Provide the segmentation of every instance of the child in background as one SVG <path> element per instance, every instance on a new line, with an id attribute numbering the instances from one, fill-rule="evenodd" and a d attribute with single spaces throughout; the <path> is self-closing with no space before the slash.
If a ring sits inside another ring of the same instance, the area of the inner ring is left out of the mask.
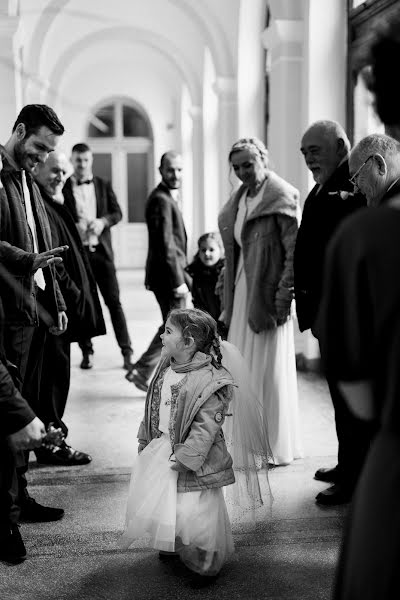
<path id="1" fill-rule="evenodd" d="M 219 232 L 209 232 L 200 236 L 198 240 L 198 250 L 192 263 L 186 267 L 186 271 L 192 276 L 192 297 L 194 307 L 207 312 L 217 321 L 219 333 L 223 339 L 226 339 L 224 324 L 218 321 L 222 311 L 221 300 L 221 296 L 218 292 L 217 285 L 220 278 L 224 265 L 224 250 L 221 238 Z"/>
<path id="2" fill-rule="evenodd" d="M 232 393 L 232 377 L 221 365 L 220 343 L 215 321 L 209 314 L 197 309 L 175 309 L 170 312 L 161 338 L 163 345 L 161 359 L 147 393 L 144 418 L 139 430 L 139 453 L 134 463 L 129 491 L 125 529 L 119 545 L 127 549 L 137 538 L 148 537 L 151 547 L 159 549 L 163 554 L 175 552 L 189 569 L 201 575 L 215 576 L 234 549 L 230 523 L 226 508 L 222 487 L 235 483 L 231 457 L 227 450 L 222 428 Z"/>

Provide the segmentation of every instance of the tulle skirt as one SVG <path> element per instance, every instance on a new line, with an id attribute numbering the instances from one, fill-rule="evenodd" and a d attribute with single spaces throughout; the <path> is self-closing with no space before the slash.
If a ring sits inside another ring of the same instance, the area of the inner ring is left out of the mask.
<path id="1" fill-rule="evenodd" d="M 177 498 L 176 538 L 175 551 L 179 553 L 181 561 L 191 570 L 202 575 L 212 576 L 218 573 L 227 559 L 234 552 L 234 546 L 230 523 L 224 499 L 222 488 L 212 488 L 207 490 L 184 493 L 178 493 Z"/>
<path id="2" fill-rule="evenodd" d="M 149 546 L 162 551 L 176 552 L 184 564 L 193 571 L 202 575 L 216 575 L 234 549 L 231 527 L 222 490 L 218 488 L 184 493 L 177 493 L 177 484 L 178 472 L 171 469 L 171 444 L 168 435 L 164 434 L 159 438 L 155 439 L 135 458 L 128 496 L 125 529 L 118 545 L 123 548 L 129 548 L 138 539 L 145 539 Z"/>
<path id="3" fill-rule="evenodd" d="M 263 406 L 251 389 L 250 380 L 250 372 L 245 360 L 237 348 L 229 342 L 223 341 L 221 345 L 222 361 L 223 366 L 229 370 L 235 382 L 232 398 L 223 428 L 227 447 L 232 457 L 235 476 L 235 483 L 224 489 L 229 514 L 232 520 L 239 521 L 243 524 L 255 524 L 256 520 L 267 518 L 268 512 L 258 510 L 262 507 L 269 509 L 272 504 L 272 495 L 269 484 L 268 475 L 268 463 L 273 462 L 273 458 L 269 443 L 268 429 L 266 420 L 263 416 Z"/>
<path id="4" fill-rule="evenodd" d="M 175 536 L 177 497 L 177 484 L 178 472 L 170 468 L 173 463 L 168 460 L 172 452 L 170 440 L 167 435 L 163 435 L 151 441 L 135 459 L 132 471 L 128 496 L 125 526 L 124 532 L 119 542 L 120 547 L 129 548 L 136 539 L 145 539 L 150 547 L 165 551 L 175 551 Z"/>
<path id="5" fill-rule="evenodd" d="M 243 268 L 236 284 L 232 317 L 227 340 L 239 349 L 248 366 L 250 373 L 250 385 L 263 407 L 263 416 L 268 426 L 269 442 L 276 465 L 283 465 L 291 463 L 294 459 L 303 457 L 303 453 L 301 441 L 298 404 L 297 376 L 296 371 L 293 324 L 291 319 L 276 329 L 255 333 L 249 328 L 248 321 L 247 288 L 244 269 Z"/>

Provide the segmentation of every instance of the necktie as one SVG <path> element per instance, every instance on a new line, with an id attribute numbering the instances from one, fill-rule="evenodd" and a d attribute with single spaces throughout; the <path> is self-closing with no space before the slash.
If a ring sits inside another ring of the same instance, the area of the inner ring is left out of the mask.
<path id="1" fill-rule="evenodd" d="M 26 213 L 27 221 L 32 235 L 34 252 L 39 253 L 38 248 L 36 227 L 33 213 L 30 194 L 26 179 L 26 175 L 24 170 L 22 170 L 22 182 Z M 44 275 L 42 269 L 38 269 L 34 274 L 34 278 L 37 284 L 40 289 L 44 290 L 46 285 Z"/>
<path id="2" fill-rule="evenodd" d="M 77 182 L 78 187 L 80 185 L 85 185 L 93 183 L 93 179 L 86 179 L 88 180 L 78 181 Z"/>

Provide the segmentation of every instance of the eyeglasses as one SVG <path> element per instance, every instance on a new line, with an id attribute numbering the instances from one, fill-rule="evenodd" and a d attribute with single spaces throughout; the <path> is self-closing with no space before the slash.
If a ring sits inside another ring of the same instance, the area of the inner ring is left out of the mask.
<path id="1" fill-rule="evenodd" d="M 367 157 L 367 158 L 361 165 L 349 180 L 349 181 L 354 187 L 358 189 L 357 180 L 361 171 L 362 171 L 363 167 L 367 164 L 370 159 L 374 158 L 374 155 L 371 155 Z"/>

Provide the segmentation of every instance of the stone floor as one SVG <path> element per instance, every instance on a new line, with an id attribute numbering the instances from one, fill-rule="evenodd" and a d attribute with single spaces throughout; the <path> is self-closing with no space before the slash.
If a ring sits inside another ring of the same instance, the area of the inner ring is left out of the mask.
<path id="1" fill-rule="evenodd" d="M 190 598 L 302 600 L 329 600 L 346 507 L 322 508 L 315 504 L 314 497 L 325 485 L 313 479 L 313 472 L 320 466 L 334 466 L 337 448 L 334 429 L 333 413 L 325 383 L 316 374 L 298 373 L 298 379 L 305 458 L 270 471 L 270 481 L 274 499 L 268 518 L 251 534 L 234 524 L 236 552 L 212 586 L 200 587 L 177 563 L 167 564 L 159 561 L 157 553 L 139 544 L 129 551 L 118 550 L 116 541 L 122 529 L 131 462 L 136 450 L 136 431 L 143 412 L 144 394 L 124 379 L 121 359 L 106 312 L 108 335 L 95 340 L 95 367 L 90 371 L 79 370 L 80 352 L 73 346 L 71 391 L 65 418 L 70 429 L 69 444 L 93 455 L 92 464 L 81 467 L 39 467 L 32 456 L 29 478 L 31 495 L 41 502 L 65 508 L 65 517 L 59 522 L 48 524 L 22 524 L 21 530 L 29 556 L 23 564 L 11 567 L 0 562 L 0 599 L 5 600 L 154 600 Z M 119 276 L 123 301 L 137 357 L 144 350 L 159 323 L 159 312 L 152 294 L 143 289 L 141 272 L 121 272 Z"/>

